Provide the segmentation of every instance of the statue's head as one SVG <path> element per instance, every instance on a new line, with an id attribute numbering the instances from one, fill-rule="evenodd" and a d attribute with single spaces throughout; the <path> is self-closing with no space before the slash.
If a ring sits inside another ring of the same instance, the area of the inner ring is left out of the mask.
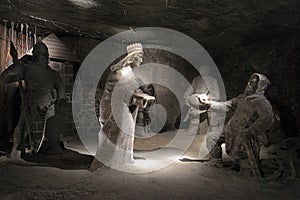
<path id="1" fill-rule="evenodd" d="M 264 94 L 267 88 L 270 83 L 266 76 L 265 76 L 261 74 L 256 73 L 252 74 L 249 80 L 245 90 L 245 94 L 249 96 L 249 95 L 256 94 Z"/>
<path id="2" fill-rule="evenodd" d="M 126 66 L 130 66 L 132 68 L 138 67 L 143 61 L 143 48 L 141 44 L 139 43 L 134 43 L 127 46 L 127 55 L 116 64 L 112 66 L 111 67 L 111 71 L 116 71 L 121 69 Z"/>
<path id="3" fill-rule="evenodd" d="M 123 66 L 128 65 L 130 65 L 132 68 L 140 66 L 140 65 L 143 61 L 143 48 L 141 44 L 139 43 L 134 43 L 127 46 L 127 56 L 124 58 L 126 59 L 123 65 Z"/>
<path id="4" fill-rule="evenodd" d="M 49 54 L 47 46 L 42 42 L 38 42 L 34 45 L 32 55 L 33 53 L 33 60 L 38 63 L 43 64 L 48 64 L 49 56 Z"/>

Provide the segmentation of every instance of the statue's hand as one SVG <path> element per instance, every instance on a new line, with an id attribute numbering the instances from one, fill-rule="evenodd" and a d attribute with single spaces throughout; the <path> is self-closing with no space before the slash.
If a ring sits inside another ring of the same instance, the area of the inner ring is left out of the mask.
<path id="1" fill-rule="evenodd" d="M 154 103 L 155 101 L 155 97 L 153 96 L 148 95 L 148 94 L 136 92 L 136 93 L 133 94 L 131 102 L 131 105 L 135 105 L 141 108 L 145 108 L 148 105 L 150 105 Z"/>
<path id="2" fill-rule="evenodd" d="M 208 105 L 210 106 L 212 102 L 212 100 L 210 100 L 206 94 L 199 94 L 198 97 L 198 99 L 201 104 Z"/>

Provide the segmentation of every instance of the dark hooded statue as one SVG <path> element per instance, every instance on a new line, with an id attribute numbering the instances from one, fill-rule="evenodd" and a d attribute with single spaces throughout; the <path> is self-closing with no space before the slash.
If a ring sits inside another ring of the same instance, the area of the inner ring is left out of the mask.
<path id="1" fill-rule="evenodd" d="M 259 160 L 259 156 L 260 146 L 267 143 L 265 133 L 270 127 L 274 121 L 274 116 L 270 102 L 265 97 L 264 93 L 270 83 L 268 79 L 263 74 L 253 73 L 251 76 L 244 92 L 236 97 L 224 102 L 217 102 L 213 101 L 205 103 L 210 105 L 210 109 L 214 110 L 217 112 L 220 110 L 233 111 L 234 114 L 224 128 L 224 130 L 220 137 L 219 137 L 218 133 L 208 133 L 206 140 L 206 145 L 210 152 L 210 157 L 213 159 L 220 159 L 222 155 L 221 144 L 225 142 L 226 146 L 226 152 L 233 160 L 238 167 L 240 167 L 241 160 L 247 162 L 248 157 L 245 146 L 245 141 L 249 139 L 251 141 L 253 153 L 256 159 Z"/>
<path id="2" fill-rule="evenodd" d="M 49 54 L 47 46 L 41 42 L 37 42 L 33 48 L 33 56 L 28 59 L 28 56 L 25 56 L 26 59 L 19 59 L 21 60 L 14 59 L 16 63 L 8 67 L 0 76 L 0 82 L 8 83 L 13 82 L 18 82 L 22 87 L 24 81 L 25 87 L 21 89 L 22 99 L 21 113 L 13 134 L 13 145 L 10 157 L 13 160 L 18 161 L 22 161 L 20 153 L 25 151 L 25 142 L 27 134 L 31 131 L 31 126 L 36 117 L 40 115 L 41 111 L 46 110 L 55 103 L 64 98 L 65 89 L 64 84 L 58 72 L 52 70 L 48 64 L 49 60 Z"/>

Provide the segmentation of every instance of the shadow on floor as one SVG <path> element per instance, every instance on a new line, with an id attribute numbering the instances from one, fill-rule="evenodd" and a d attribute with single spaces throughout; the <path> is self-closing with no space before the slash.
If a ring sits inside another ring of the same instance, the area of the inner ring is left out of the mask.
<path id="1" fill-rule="evenodd" d="M 79 153 L 68 149 L 63 149 L 60 153 L 54 154 L 41 153 L 29 155 L 28 154 L 22 155 L 22 157 L 25 161 L 29 162 L 34 163 L 35 166 L 42 166 L 60 168 L 60 169 L 77 170 L 88 169 L 89 166 L 93 159 L 93 156 L 80 154 Z"/>

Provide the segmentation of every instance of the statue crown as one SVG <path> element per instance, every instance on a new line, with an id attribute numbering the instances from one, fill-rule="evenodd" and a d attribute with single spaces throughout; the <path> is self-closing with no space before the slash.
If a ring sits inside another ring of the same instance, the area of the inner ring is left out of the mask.
<path id="1" fill-rule="evenodd" d="M 134 43 L 127 46 L 127 52 L 128 54 L 135 51 L 142 51 L 143 49 L 142 45 L 140 44 L 142 43 Z"/>

